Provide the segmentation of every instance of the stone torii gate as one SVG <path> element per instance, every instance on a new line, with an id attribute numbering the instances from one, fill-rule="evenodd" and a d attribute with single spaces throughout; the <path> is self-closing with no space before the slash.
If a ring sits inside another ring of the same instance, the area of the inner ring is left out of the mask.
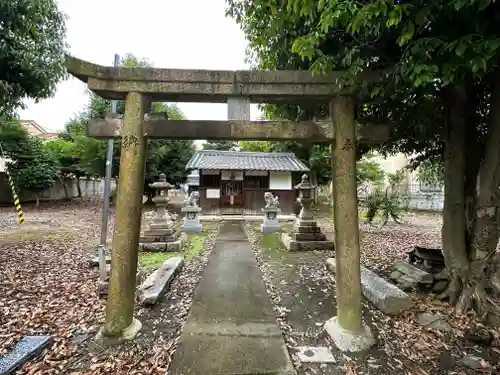
<path id="1" fill-rule="evenodd" d="M 146 138 L 230 140 L 288 140 L 331 143 L 332 147 L 332 167 L 334 171 L 333 196 L 337 271 L 336 278 L 337 317 L 328 325 L 327 330 L 339 348 L 352 351 L 361 350 L 372 344 L 373 339 L 369 330 L 362 322 L 361 307 L 360 256 L 356 180 L 356 142 L 377 144 L 388 140 L 389 130 L 387 126 L 360 125 L 355 119 L 355 100 L 352 92 L 339 92 L 337 83 L 340 73 L 323 76 L 314 76 L 308 71 L 221 71 L 108 67 L 100 66 L 68 56 L 66 62 L 68 72 L 87 84 L 90 90 L 106 99 L 125 100 L 125 111 L 123 119 L 116 116 L 91 121 L 87 126 L 87 136 L 103 139 L 122 137 L 115 230 L 112 247 L 113 272 L 110 281 L 105 324 L 101 332 L 104 337 L 132 339 L 141 327 L 141 323 L 133 317 L 135 295 L 146 145 Z M 329 103 L 331 121 L 318 122 L 260 121 L 206 121 L 168 120 L 165 114 L 149 114 L 151 101 L 224 103 L 235 98 L 239 98 L 256 103 Z"/>

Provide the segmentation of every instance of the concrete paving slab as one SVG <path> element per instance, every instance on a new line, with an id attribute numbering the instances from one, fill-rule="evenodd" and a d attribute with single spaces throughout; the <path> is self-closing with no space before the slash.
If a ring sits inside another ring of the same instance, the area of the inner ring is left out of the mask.
<path id="1" fill-rule="evenodd" d="M 295 374 L 282 334 L 277 324 L 272 304 L 266 291 L 261 273 L 241 223 L 233 222 L 224 222 L 208 263 L 205 268 L 175 355 L 168 371 L 169 375 L 229 375 L 258 374 L 291 375 Z"/>
<path id="2" fill-rule="evenodd" d="M 337 363 L 332 353 L 329 348 L 325 347 L 318 347 L 302 346 L 297 348 L 298 352 L 297 353 L 299 360 L 303 363 Z"/>

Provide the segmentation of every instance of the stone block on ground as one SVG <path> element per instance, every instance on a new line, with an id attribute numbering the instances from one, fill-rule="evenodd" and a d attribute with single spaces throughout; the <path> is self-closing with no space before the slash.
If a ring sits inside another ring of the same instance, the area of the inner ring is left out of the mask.
<path id="1" fill-rule="evenodd" d="M 432 329 L 443 332 L 449 332 L 453 328 L 449 325 L 445 316 L 441 314 L 437 313 L 436 314 L 424 312 L 418 315 L 417 317 L 419 324 L 427 328 Z"/>
<path id="2" fill-rule="evenodd" d="M 420 283 L 425 284 L 432 284 L 434 280 L 433 275 L 405 262 L 400 261 L 394 265 L 395 269 L 399 271 L 408 277 L 415 280 Z"/>
<path id="3" fill-rule="evenodd" d="M 404 291 L 410 291 L 418 287 L 419 283 L 415 280 L 406 276 L 407 275 L 401 275 L 397 280 L 397 284 L 400 289 Z"/>
<path id="4" fill-rule="evenodd" d="M 174 257 L 166 260 L 161 267 L 156 270 L 150 275 L 148 277 L 139 288 L 138 294 L 139 300 L 142 305 L 153 305 L 161 299 L 175 276 L 180 270 L 184 262 L 183 257 Z"/>
<path id="5" fill-rule="evenodd" d="M 465 356 L 460 360 L 460 364 L 461 364 L 465 367 L 474 370 L 479 370 L 483 369 L 483 365 L 485 362 L 482 358 L 475 356 Z"/>
<path id="6" fill-rule="evenodd" d="M 175 241 L 167 242 L 148 242 L 140 243 L 140 251 L 149 252 L 182 252 L 186 239 L 186 235 L 182 232 L 179 237 Z"/>
<path id="7" fill-rule="evenodd" d="M 299 360 L 303 363 L 337 363 L 333 355 L 328 347 L 316 347 L 302 346 L 296 348 Z"/>
<path id="8" fill-rule="evenodd" d="M 493 334 L 488 330 L 484 328 L 480 327 L 474 327 L 472 328 L 467 328 L 464 332 L 464 339 L 467 344 L 480 345 L 486 347 L 490 346 L 494 338 Z"/>
<path id="9" fill-rule="evenodd" d="M 25 336 L 19 341 L 11 352 L 4 356 L 0 356 L 0 375 L 8 375 L 13 374 L 15 370 L 19 368 L 31 359 L 41 354 L 42 351 L 47 347 L 52 344 L 53 340 L 52 336 Z"/>
<path id="10" fill-rule="evenodd" d="M 406 310 L 412 306 L 413 302 L 410 296 L 394 285 L 380 277 L 373 272 L 361 266 L 361 284 L 363 295 L 380 310 L 387 314 L 396 315 Z M 326 262 L 329 269 L 334 273 L 336 269 L 336 263 L 334 258 L 328 258 Z"/>
<path id="11" fill-rule="evenodd" d="M 392 281 L 397 281 L 397 279 L 399 279 L 403 274 L 400 272 L 396 270 L 390 273 L 392 274 L 389 275 L 389 279 L 394 280 Z"/>
<path id="12" fill-rule="evenodd" d="M 281 237 L 281 241 L 284 246 L 287 250 L 291 252 L 300 251 L 333 250 L 334 250 L 334 242 L 329 240 L 321 241 L 299 241 L 295 240 L 287 233 L 283 233 Z"/>
<path id="13" fill-rule="evenodd" d="M 443 293 L 447 288 L 448 286 L 448 281 L 446 280 L 438 280 L 434 285 L 432 291 L 437 294 Z"/>

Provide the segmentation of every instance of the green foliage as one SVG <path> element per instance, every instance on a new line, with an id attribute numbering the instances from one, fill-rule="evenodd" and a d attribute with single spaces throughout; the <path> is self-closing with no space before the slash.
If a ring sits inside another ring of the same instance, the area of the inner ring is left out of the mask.
<path id="1" fill-rule="evenodd" d="M 20 141 L 16 150 L 11 152 L 9 156 L 11 160 L 7 164 L 8 170 L 16 184 L 17 189 L 21 192 L 25 191 L 33 193 L 37 195 L 52 186 L 57 177 L 58 171 L 57 161 L 49 151 L 44 147 L 43 142 L 38 138 L 33 136 L 29 136 L 25 139 Z"/>
<path id="2" fill-rule="evenodd" d="M 17 119 L 4 117 L 0 123 L 0 140 L 4 153 L 8 159 L 7 164 L 8 171 L 13 179 L 19 192 L 30 192 L 38 195 L 40 193 L 51 186 L 56 178 L 58 173 L 57 162 L 52 153 L 47 149 L 39 138 L 28 135 L 26 131 L 21 127 L 20 123 Z"/>
<path id="3" fill-rule="evenodd" d="M 203 143 L 202 148 L 205 150 L 210 150 L 229 151 L 235 151 L 238 145 L 239 144 L 235 141 L 229 141 L 222 140 L 218 141 L 207 141 Z"/>
<path id="4" fill-rule="evenodd" d="M 229 0 L 227 13 L 239 23 L 248 40 L 248 60 L 257 68 L 274 70 L 279 69 L 311 70 L 319 75 L 334 70 L 341 70 L 338 89 L 355 84 L 359 94 L 376 98 L 373 104 L 358 107 L 358 116 L 372 121 L 394 124 L 392 141 L 384 145 L 382 151 L 390 152 L 420 153 L 424 155 L 442 154 L 442 137 L 446 114 L 446 88 L 451 85 L 467 83 L 478 85 L 483 79 L 490 82 L 500 56 L 500 33 L 497 26 L 500 4 L 489 0 L 455 0 L 444 2 L 438 0 L 358 2 L 353 0 L 319 1 L 285 0 L 279 3 L 262 0 Z M 267 118 L 308 119 L 327 115 L 326 107 L 317 105 L 301 106 L 284 105 L 280 106 L 264 106 Z M 473 90 L 479 102 L 481 127 L 489 110 L 485 104 L 484 87 Z M 375 78 L 371 84 L 358 80 L 358 74 L 376 70 L 377 74 L 367 75 Z M 476 149 L 480 149 L 484 131 L 473 138 L 477 140 Z"/>
<path id="5" fill-rule="evenodd" d="M 272 145 L 272 142 L 264 141 L 239 141 L 239 146 L 240 150 L 244 151 L 257 152 L 269 152 Z"/>
<path id="6" fill-rule="evenodd" d="M 22 128 L 18 119 L 10 117 L 2 116 L 0 119 L 0 144 L 3 150 L 7 155 L 11 155 L 17 149 L 20 142 L 25 140 L 28 138 L 28 134 L 25 129 Z"/>
<path id="7" fill-rule="evenodd" d="M 383 182 L 385 174 L 380 165 L 375 159 L 374 161 L 375 155 L 372 153 L 367 153 L 358 161 L 356 166 L 357 170 L 357 184 L 360 185 L 368 183 L 374 184 L 378 184 Z"/>
<path id="8" fill-rule="evenodd" d="M 400 223 L 403 215 L 408 210 L 407 202 L 407 198 L 403 195 L 395 191 L 389 192 L 389 188 L 384 191 L 378 187 L 367 197 L 365 202 L 367 209 L 365 216 L 367 222 L 371 224 L 376 217 L 379 215 L 382 221 L 382 225 L 386 225 L 391 218 L 397 223 Z"/>
<path id="9" fill-rule="evenodd" d="M 85 171 L 81 167 L 81 163 L 77 147 L 77 143 L 69 141 L 60 138 L 49 141 L 44 144 L 45 148 L 50 151 L 58 162 L 60 173 L 62 178 L 66 178 L 71 176 L 82 177 L 85 175 Z"/>
<path id="10" fill-rule="evenodd" d="M 394 189 L 397 185 L 401 183 L 404 177 L 405 171 L 406 170 L 402 169 L 395 172 L 396 173 L 391 173 L 387 174 L 387 177 L 390 187 Z"/>
<path id="11" fill-rule="evenodd" d="M 107 154 L 107 141 L 91 139 L 85 136 L 85 124 L 89 119 L 104 118 L 111 110 L 111 101 L 90 93 L 89 103 L 80 114 L 68 121 L 63 132 L 58 136 L 61 140 L 73 142 L 72 150 L 75 164 L 81 171 L 90 176 L 97 177 L 104 177 L 105 173 Z M 144 191 L 149 197 L 153 193 L 148 184 L 156 181 L 161 173 L 165 173 L 169 182 L 179 184 L 186 181 L 188 173 L 185 169 L 185 166 L 195 150 L 193 141 L 167 140 L 155 140 L 148 140 Z M 152 112 L 164 112 L 168 114 L 168 118 L 175 120 L 185 119 L 184 115 L 178 106 L 154 102 L 152 106 Z M 129 53 L 121 59 L 120 65 L 127 67 L 145 67 L 150 66 L 148 60 L 138 58 Z M 113 151 L 112 176 L 118 178 L 120 157 L 120 140 L 115 140 Z M 117 113 L 123 115 L 124 111 L 124 101 L 118 101 L 116 108 Z"/>
<path id="12" fill-rule="evenodd" d="M 22 101 L 27 97 L 37 99 L 49 98 L 53 93 L 57 84 L 66 74 L 66 69 L 64 63 L 65 41 L 65 16 L 58 10 L 56 0 L 33 0 L 29 1 L 9 0 L 2 0 L 0 6 L 0 115 L 13 114 L 18 108 L 23 107 Z"/>
<path id="13" fill-rule="evenodd" d="M 431 159 L 427 159 L 420 164 L 417 169 L 417 177 L 420 182 L 422 182 L 431 187 L 439 188 L 444 186 L 444 167 L 441 160 Z"/>

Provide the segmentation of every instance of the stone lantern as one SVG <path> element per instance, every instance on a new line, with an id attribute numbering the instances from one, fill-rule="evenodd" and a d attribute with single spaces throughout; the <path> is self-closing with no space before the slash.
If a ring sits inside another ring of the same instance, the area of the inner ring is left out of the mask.
<path id="1" fill-rule="evenodd" d="M 181 237 L 170 214 L 166 208 L 170 200 L 168 196 L 168 190 L 175 187 L 166 181 L 166 175 L 162 173 L 159 177 L 159 180 L 149 185 L 152 188 L 156 190 L 156 194 L 152 201 L 157 205 L 156 215 L 148 230 L 145 230 L 140 240 L 141 244 L 141 250 L 146 251 L 181 251 L 183 244 L 183 237 Z"/>
<path id="2" fill-rule="evenodd" d="M 311 209 L 311 206 L 314 200 L 314 194 L 316 187 L 310 183 L 307 174 L 303 174 L 300 183 L 295 186 L 299 193 L 299 196 L 297 200 L 301 205 L 301 210 L 298 216 L 298 221 L 303 220 L 314 220 Z"/>
<path id="3" fill-rule="evenodd" d="M 321 228 L 317 224 L 312 212 L 311 207 L 314 200 L 314 194 L 316 187 L 310 183 L 307 174 L 304 174 L 300 183 L 294 187 L 300 192 L 297 200 L 301 205 L 301 210 L 297 218 L 292 232 L 283 234 L 281 238 L 282 242 L 287 249 L 291 251 L 324 250 L 333 250 L 334 244 L 326 238 L 325 234 L 321 232 Z"/>
<path id="4" fill-rule="evenodd" d="M 151 225 L 151 228 L 157 229 L 168 228 L 172 227 L 174 224 L 172 219 L 167 209 L 167 206 L 170 200 L 168 196 L 168 190 L 175 187 L 166 180 L 166 176 L 163 172 L 159 177 L 159 180 L 148 185 L 157 191 L 154 198 L 153 196 L 153 201 L 157 207 L 156 216 L 154 220 L 154 224 Z"/>

